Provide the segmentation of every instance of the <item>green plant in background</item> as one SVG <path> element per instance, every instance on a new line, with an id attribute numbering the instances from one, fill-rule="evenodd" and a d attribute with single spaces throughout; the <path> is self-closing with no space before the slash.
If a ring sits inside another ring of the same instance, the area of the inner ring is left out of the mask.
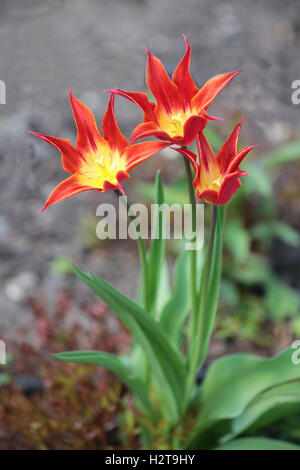
<path id="1" fill-rule="evenodd" d="M 298 248 L 300 241 L 300 234 L 290 226 L 278 221 L 277 215 L 276 200 L 273 188 L 273 183 L 280 168 L 284 164 L 298 160 L 300 156 L 300 142 L 296 141 L 284 145 L 280 148 L 265 154 L 257 155 L 255 159 L 245 165 L 246 169 L 253 177 L 246 180 L 243 186 L 233 199 L 230 209 L 230 217 L 225 235 L 225 245 L 230 256 L 224 270 L 224 274 L 232 287 L 239 286 L 238 294 L 231 306 L 238 312 L 241 312 L 240 305 L 246 306 L 250 310 L 260 310 L 260 321 L 264 318 L 270 318 L 276 323 L 288 318 L 294 318 L 292 325 L 296 329 L 296 319 L 300 306 L 300 297 L 298 293 L 279 279 L 272 269 L 269 259 L 272 242 L 277 238 L 292 248 Z M 256 206 L 255 221 L 247 221 L 245 214 L 249 206 L 248 202 L 253 197 L 259 198 L 259 202 Z M 259 295 L 253 295 L 258 286 Z"/>
<path id="2" fill-rule="evenodd" d="M 179 252 L 171 289 L 165 288 L 170 284 L 166 267 L 166 251 L 163 233 L 164 217 L 163 211 L 158 211 L 155 221 L 157 237 L 153 237 L 148 250 L 142 236 L 137 239 L 141 268 L 141 286 L 139 300 L 135 302 L 125 296 L 104 280 L 75 268 L 75 274 L 115 312 L 132 335 L 132 345 L 128 354 L 119 356 L 96 350 L 62 352 L 54 356 L 62 361 L 100 366 L 114 372 L 133 394 L 142 447 L 168 449 L 300 449 L 296 444 L 265 436 L 261 427 L 276 421 L 284 405 L 300 405 L 300 369 L 292 360 L 293 349 L 288 349 L 273 358 L 267 359 L 244 353 L 224 356 L 211 364 L 201 384 L 196 383 L 198 372 L 206 363 L 212 334 L 215 328 L 221 280 L 223 249 L 223 237 L 227 205 L 241 185 L 240 177 L 248 174 L 238 167 L 253 146 L 238 151 L 238 142 L 242 120 L 235 127 L 216 155 L 208 140 L 213 140 L 211 131 L 202 132 L 208 122 L 216 119 L 208 115 L 206 110 L 217 95 L 240 71 L 216 75 L 199 90 L 190 74 L 190 47 L 186 38 L 186 52 L 170 78 L 159 60 L 148 51 L 146 82 L 156 102 L 149 102 L 146 93 L 113 90 L 102 124 L 103 136 L 98 130 L 94 116 L 88 108 L 70 93 L 70 100 L 78 132 L 76 147 L 68 141 L 49 136 L 37 135 L 61 150 L 63 167 L 72 174 L 52 191 L 44 208 L 85 190 L 113 190 L 119 199 L 124 192 L 121 182 L 128 177 L 132 168 L 159 151 L 170 146 L 184 157 L 186 181 L 177 183 L 186 187 L 191 209 L 192 229 L 197 232 L 196 219 L 197 198 L 210 204 L 210 227 L 205 252 L 194 250 Z M 270 286 L 274 280 L 264 259 L 251 253 L 249 234 L 242 222 L 240 208 L 243 202 L 237 201 L 231 208 L 225 240 L 234 260 L 230 273 L 231 279 L 246 284 L 258 279 L 258 274 Z M 120 95 L 136 103 L 144 111 L 144 121 L 134 129 L 130 144 L 120 132 L 114 114 L 114 95 Z M 267 171 L 266 167 L 257 170 L 253 166 L 255 184 L 264 188 L 264 204 L 268 205 L 268 185 L 260 175 Z M 156 178 L 154 202 L 161 207 L 165 201 L 165 192 L 159 171 Z M 123 435 L 126 427 L 134 429 L 134 415 L 125 412 L 120 425 Z M 135 140 L 153 135 L 160 140 L 135 144 Z M 292 232 L 281 225 L 278 231 L 296 239 Z M 167 195 L 181 201 L 178 191 L 170 189 Z M 236 295 L 227 275 L 227 294 Z M 187 147 L 194 143 L 197 148 L 197 155 Z M 277 279 L 272 289 L 277 292 L 280 283 Z M 274 294 L 269 297 L 270 309 L 274 300 Z"/>
<path id="3" fill-rule="evenodd" d="M 271 339 L 262 328 L 263 320 L 270 319 L 275 323 L 292 318 L 292 331 L 297 335 L 300 330 L 300 325 L 297 317 L 300 307 L 300 296 L 296 291 L 285 283 L 275 274 L 269 261 L 272 242 L 277 239 L 294 249 L 300 246 L 300 235 L 294 228 L 278 220 L 275 194 L 273 188 L 273 183 L 282 165 L 296 161 L 300 159 L 300 141 L 285 144 L 280 148 L 261 155 L 258 148 L 256 158 L 245 163 L 245 168 L 253 177 L 245 179 L 244 184 L 232 199 L 229 210 L 230 216 L 226 225 L 224 235 L 224 243 L 226 253 L 221 284 L 221 296 L 224 309 L 228 307 L 230 314 L 219 319 L 217 337 L 223 339 L 237 335 L 241 335 L 261 344 L 268 344 Z M 176 201 L 182 205 L 188 203 L 187 192 L 187 186 L 185 178 L 179 178 L 171 185 L 165 186 L 166 202 L 171 205 Z M 152 202 L 153 184 L 136 183 L 138 193 Z M 205 132 L 211 143 L 213 148 L 219 148 L 221 140 L 220 136 L 211 126 L 207 126 Z M 259 198 L 259 203 L 255 203 L 255 211 L 249 222 L 245 216 L 251 209 L 249 202 L 254 197 Z"/>

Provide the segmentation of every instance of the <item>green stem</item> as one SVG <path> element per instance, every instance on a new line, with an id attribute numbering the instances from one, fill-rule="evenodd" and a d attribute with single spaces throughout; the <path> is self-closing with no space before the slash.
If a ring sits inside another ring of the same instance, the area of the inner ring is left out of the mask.
<path id="1" fill-rule="evenodd" d="M 216 313 L 218 305 L 222 265 L 223 237 L 224 224 L 227 206 L 213 206 L 212 213 L 210 239 L 208 248 L 207 269 L 203 283 L 203 292 L 201 288 L 199 311 L 199 323 L 197 329 L 199 332 L 199 341 L 196 345 L 196 356 L 198 360 L 197 368 L 201 368 L 204 362 L 205 362 L 214 325 Z"/>
<path id="2" fill-rule="evenodd" d="M 191 250 L 190 257 L 190 281 L 191 289 L 192 311 L 192 325 L 194 324 L 196 315 L 197 305 L 197 250 Z M 191 165 L 187 158 L 184 157 L 185 168 L 187 177 L 189 194 L 190 203 L 192 207 L 192 229 L 194 233 L 196 230 L 196 198 L 195 191 L 193 185 L 193 178 Z M 196 237 L 192 240 L 195 241 Z"/>
<path id="3" fill-rule="evenodd" d="M 200 312 L 203 310 L 207 300 L 208 290 L 210 278 L 211 268 L 213 253 L 213 248 L 214 244 L 215 234 L 217 215 L 217 206 L 212 205 L 211 217 L 210 226 L 209 236 L 207 249 L 205 266 L 204 268 L 203 281 L 201 286 L 199 304 L 200 302 L 199 308 Z"/>
<path id="4" fill-rule="evenodd" d="M 199 318 L 204 308 L 207 297 L 211 270 L 211 263 L 213 255 L 213 250 L 215 234 L 216 222 L 217 208 L 213 204 L 212 209 L 211 225 L 209 234 L 209 238 L 206 256 L 206 259 L 200 292 L 200 306 L 196 310 L 195 318 L 192 322 L 190 349 L 190 353 L 189 362 L 190 364 L 185 394 L 185 406 L 187 406 L 191 397 L 193 389 L 195 385 L 196 376 L 199 365 L 199 358 L 201 347 L 201 331 L 199 328 Z"/>
<path id="5" fill-rule="evenodd" d="M 141 264 L 142 278 L 142 288 L 143 304 L 146 311 L 148 311 L 147 298 L 148 273 L 148 267 L 146 247 L 144 241 L 140 236 L 137 240 L 139 255 Z M 119 189 L 118 188 L 114 190 L 114 192 L 118 199 L 123 195 Z M 128 217 L 131 221 L 134 220 L 134 217 L 129 215 L 128 210 L 128 205 L 126 208 Z"/>

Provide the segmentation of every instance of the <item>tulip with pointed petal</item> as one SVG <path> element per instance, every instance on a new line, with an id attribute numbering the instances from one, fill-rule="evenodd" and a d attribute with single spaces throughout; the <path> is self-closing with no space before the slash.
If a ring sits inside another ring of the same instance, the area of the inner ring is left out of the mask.
<path id="1" fill-rule="evenodd" d="M 193 182 L 197 197 L 203 199 L 204 201 L 218 205 L 222 205 L 226 204 L 241 185 L 240 177 L 249 173 L 240 170 L 239 165 L 251 149 L 257 146 L 249 146 L 238 152 L 238 142 L 242 120 L 233 130 L 230 136 L 218 152 L 216 157 L 207 139 L 202 131 L 197 135 L 197 142 L 199 157 L 199 164 L 197 161 L 197 155 L 187 149 L 181 148 L 173 148 L 181 153 L 189 159 L 193 166 L 195 171 L 195 178 Z"/>
<path id="2" fill-rule="evenodd" d="M 146 81 L 149 89 L 156 100 L 156 104 L 149 101 L 146 93 L 138 92 L 128 92 L 117 89 L 106 91 L 123 96 L 138 105 L 144 111 L 144 122 L 136 127 L 132 134 L 131 143 L 143 137 L 153 136 L 182 146 L 192 144 L 198 132 L 204 128 L 208 121 L 219 119 L 207 115 L 206 110 L 215 98 L 241 70 L 214 76 L 205 83 L 203 87 L 199 89 L 192 78 L 190 72 L 191 48 L 185 36 L 186 52 L 170 79 L 161 61 L 147 50 L 148 57 L 146 69 Z"/>
<path id="3" fill-rule="evenodd" d="M 62 167 L 72 175 L 60 183 L 51 193 L 42 210 L 53 204 L 63 200 L 81 192 L 89 190 L 97 190 L 102 192 L 107 190 L 119 188 L 123 192 L 121 182 L 130 176 L 128 171 L 146 159 L 168 146 L 168 142 L 153 141 L 131 145 L 120 131 L 114 115 L 114 95 L 111 96 L 102 124 L 103 136 L 99 132 L 94 116 L 90 109 L 80 101 L 70 91 L 70 101 L 77 128 L 77 139 L 76 146 L 72 145 L 68 139 L 63 139 L 31 132 L 34 135 L 48 142 L 62 152 Z"/>

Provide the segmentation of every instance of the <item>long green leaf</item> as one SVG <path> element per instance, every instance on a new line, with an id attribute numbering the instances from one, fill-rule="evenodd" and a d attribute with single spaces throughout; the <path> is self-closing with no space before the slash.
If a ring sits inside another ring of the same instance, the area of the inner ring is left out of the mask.
<path id="1" fill-rule="evenodd" d="M 264 172 L 266 168 L 278 166 L 287 163 L 299 160 L 300 158 L 300 141 L 295 141 L 286 144 L 279 148 L 266 155 L 262 156 L 260 160 Z"/>
<path id="2" fill-rule="evenodd" d="M 217 448 L 216 450 L 300 450 L 300 446 L 295 444 L 279 440 L 272 439 L 261 437 L 250 437 L 244 438 L 234 440 L 227 443 Z"/>
<path id="3" fill-rule="evenodd" d="M 160 329 L 158 324 L 145 312 L 135 303 L 121 294 L 108 283 L 92 275 L 90 277 L 75 268 L 75 271 L 81 279 L 99 295 L 116 313 L 131 332 L 136 342 L 141 345 L 148 359 L 151 368 L 156 378 L 171 414 L 174 421 L 179 417 L 181 409 L 181 402 L 182 390 L 184 379 L 184 370 L 182 361 L 180 355 L 172 346 L 169 342 L 167 337 Z"/>
<path id="4" fill-rule="evenodd" d="M 201 412 L 199 416 L 199 425 L 195 430 L 191 439 L 187 444 L 189 448 L 198 448 L 207 433 L 208 429 L 217 423 L 236 418 L 242 414 L 252 401 L 262 393 L 274 387 L 293 381 L 300 379 L 300 368 L 292 363 L 292 349 L 288 349 L 271 359 L 261 358 L 253 355 L 243 354 L 230 355 L 222 358 L 214 362 L 210 368 L 203 384 L 200 402 Z"/>
<path id="5" fill-rule="evenodd" d="M 252 430 L 254 425 L 260 418 L 271 410 L 278 407 L 283 404 L 300 403 L 300 379 L 297 381 L 275 387 L 257 396 L 247 407 L 245 411 L 231 422 L 232 432 L 227 436 L 227 440 L 231 439 L 245 431 L 251 426 Z"/>
<path id="6" fill-rule="evenodd" d="M 138 378 L 133 376 L 129 368 L 128 368 L 115 356 L 111 354 L 103 352 L 90 350 L 91 351 L 72 351 L 55 354 L 52 356 L 61 361 L 73 363 L 90 364 L 104 367 L 118 376 L 128 387 L 132 391 L 143 407 L 149 414 L 154 413 L 144 385 Z"/>

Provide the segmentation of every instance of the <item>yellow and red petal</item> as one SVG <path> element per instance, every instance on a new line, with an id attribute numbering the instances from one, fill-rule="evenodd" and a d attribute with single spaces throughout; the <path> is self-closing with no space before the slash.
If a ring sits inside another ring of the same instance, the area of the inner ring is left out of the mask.
<path id="1" fill-rule="evenodd" d="M 197 143 L 199 158 L 200 171 L 208 176 L 209 179 L 214 179 L 220 177 L 220 169 L 219 164 L 216 158 L 208 140 L 203 132 L 204 131 L 199 131 L 197 138 Z"/>
<path id="2" fill-rule="evenodd" d="M 102 128 L 104 137 L 108 142 L 112 151 L 117 150 L 121 154 L 123 153 L 124 149 L 128 146 L 128 142 L 121 132 L 119 128 L 115 117 L 114 108 L 114 103 L 115 95 L 111 94 L 107 109 L 104 115 L 102 123 Z"/>
<path id="3" fill-rule="evenodd" d="M 168 140 L 169 142 L 173 142 L 172 138 L 167 133 L 160 129 L 156 123 L 152 121 L 148 121 L 140 124 L 134 129 L 131 137 L 130 144 L 134 143 L 137 140 L 144 137 L 154 136 L 155 137 L 162 140 Z"/>
<path id="4" fill-rule="evenodd" d="M 63 181 L 59 184 L 54 189 L 50 194 L 42 210 L 43 212 L 47 207 L 70 197 L 84 191 L 91 190 L 100 189 L 95 187 L 90 186 L 88 178 L 83 175 L 79 174 L 74 174 Z"/>
<path id="5" fill-rule="evenodd" d="M 217 158 L 219 162 L 222 174 L 225 174 L 232 159 L 237 155 L 238 151 L 238 142 L 243 118 L 241 118 L 240 122 L 235 126 L 231 134 L 220 149 L 217 154 Z"/>
<path id="6" fill-rule="evenodd" d="M 255 145 L 251 146 L 249 146 L 241 150 L 232 160 L 227 170 L 227 173 L 232 173 L 238 170 L 239 168 L 239 166 L 242 161 L 246 156 L 252 149 L 258 147 Z"/>
<path id="7" fill-rule="evenodd" d="M 216 202 L 216 204 L 221 205 L 223 205 L 229 202 L 229 201 L 233 195 L 241 185 L 240 177 L 249 173 L 241 171 L 237 171 L 234 173 L 232 173 L 225 176 L 224 179 L 221 184 L 219 191 L 219 195 L 218 202 Z"/>
<path id="8" fill-rule="evenodd" d="M 240 177 L 249 174 L 240 170 L 236 172 L 225 176 L 220 186 L 219 191 L 212 189 L 205 189 L 201 191 L 197 192 L 197 197 L 202 199 L 206 202 L 212 203 L 216 205 L 223 205 L 229 202 L 233 195 L 241 185 Z"/>
<path id="9" fill-rule="evenodd" d="M 155 106 L 155 103 L 149 101 L 148 98 L 147 94 L 143 92 L 127 92 L 119 89 L 115 89 L 113 90 L 106 90 L 104 91 L 109 92 L 123 97 L 126 98 L 134 103 L 143 110 L 144 114 L 144 121 L 149 121 L 155 120 L 154 110 Z"/>
<path id="10" fill-rule="evenodd" d="M 126 179 L 129 178 L 130 178 L 130 176 L 127 171 L 120 170 L 117 174 L 116 177 L 117 184 L 112 183 L 109 181 L 104 181 L 103 187 L 103 191 L 112 190 L 119 188 L 124 195 L 124 191 L 121 185 L 121 182 Z"/>
<path id="11" fill-rule="evenodd" d="M 171 114 L 175 111 L 182 108 L 183 104 L 180 99 L 177 87 L 170 78 L 163 65 L 161 61 L 152 54 L 146 49 L 148 56 L 146 68 L 146 82 L 149 89 L 156 100 L 158 106 L 165 110 L 166 114 Z"/>
<path id="12" fill-rule="evenodd" d="M 242 68 L 240 70 L 232 72 L 217 75 L 209 79 L 204 85 L 192 99 L 192 109 L 194 110 L 207 109 L 208 107 L 215 98 L 230 82 L 234 77 L 242 71 Z"/>
<path id="13" fill-rule="evenodd" d="M 208 120 L 218 120 L 219 118 L 209 116 L 204 112 L 203 114 L 201 111 L 201 115 L 194 115 L 189 117 L 186 121 L 183 127 L 183 136 L 172 136 L 161 127 L 153 121 L 149 121 L 139 124 L 134 130 L 131 137 L 130 143 L 133 143 L 139 139 L 146 137 L 153 136 L 161 140 L 167 141 L 173 144 L 184 146 L 185 145 L 190 145 L 194 140 L 199 131 L 203 129 L 207 123 Z"/>
<path id="14" fill-rule="evenodd" d="M 184 56 L 175 69 L 172 76 L 173 81 L 177 86 L 179 92 L 183 98 L 183 102 L 185 109 L 188 109 L 190 105 L 193 96 L 198 92 L 198 88 L 194 82 L 191 76 L 190 71 L 191 53 L 191 49 L 187 39 L 185 35 L 183 35 L 185 40 L 186 46 L 186 51 Z"/>
<path id="15" fill-rule="evenodd" d="M 188 118 L 185 123 L 183 129 L 183 137 L 181 140 L 177 140 L 177 143 L 181 145 L 190 145 L 195 139 L 198 133 L 204 129 L 206 125 L 209 120 L 220 120 L 220 118 L 210 116 L 205 112 L 201 112 L 197 115 L 193 115 Z"/>
<path id="16" fill-rule="evenodd" d="M 146 142 L 131 145 L 127 148 L 125 153 L 126 161 L 126 169 L 129 171 L 137 165 L 170 145 L 169 142 L 153 141 Z"/>
<path id="17" fill-rule="evenodd" d="M 87 152 L 92 148 L 95 152 L 99 143 L 104 145 L 105 142 L 98 129 L 95 118 L 91 110 L 83 103 L 74 96 L 70 90 L 70 101 L 73 113 L 77 128 L 77 146 Z"/>
<path id="18" fill-rule="evenodd" d="M 75 147 L 71 145 L 70 141 L 67 139 L 56 138 L 52 136 L 45 135 L 30 131 L 29 131 L 32 135 L 36 136 L 49 143 L 59 150 L 62 154 L 62 163 L 64 170 L 69 172 L 73 174 L 74 173 L 78 172 L 84 159 L 82 155 Z"/>
<path id="19" fill-rule="evenodd" d="M 197 189 L 197 199 L 200 198 L 204 201 L 209 203 L 218 204 L 219 204 L 219 195 L 218 191 L 211 189 L 205 189 L 201 191 L 198 191 Z"/>

